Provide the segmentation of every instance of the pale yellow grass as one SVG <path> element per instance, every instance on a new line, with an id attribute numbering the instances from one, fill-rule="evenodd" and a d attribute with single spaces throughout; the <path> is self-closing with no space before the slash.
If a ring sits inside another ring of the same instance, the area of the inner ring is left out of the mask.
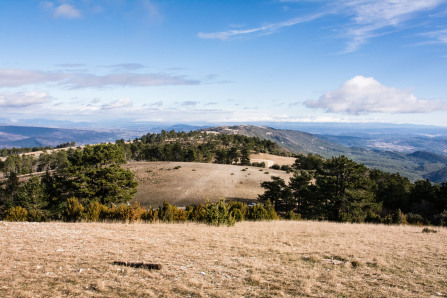
<path id="1" fill-rule="evenodd" d="M 295 163 L 296 159 L 297 158 L 291 157 L 286 157 L 280 156 L 264 153 L 260 153 L 258 154 L 252 154 L 250 158 L 252 163 L 253 162 L 265 162 L 268 167 L 269 167 L 275 164 L 280 165 L 278 166 L 287 165 L 291 166 Z"/>
<path id="2" fill-rule="evenodd" d="M 183 207 L 189 204 L 198 203 L 204 203 L 208 198 L 212 203 L 224 198 L 228 200 L 237 199 L 249 201 L 253 201 L 257 199 L 258 195 L 263 194 L 265 190 L 259 185 L 264 181 L 270 181 L 272 176 L 279 176 L 287 181 L 292 174 L 288 174 L 283 171 L 254 167 L 208 163 L 172 162 L 132 162 L 122 166 L 134 172 L 139 183 L 135 200 L 147 207 L 151 206 L 156 207 L 162 205 L 165 200 L 175 205 Z"/>
<path id="3" fill-rule="evenodd" d="M 76 296 L 92 296 L 101 297 L 134 296 L 193 297 L 291 296 L 338 297 L 345 296 L 364 297 L 445 296 L 447 292 L 447 229 L 437 228 L 439 233 L 422 234 L 422 227 L 346 224 L 318 222 L 244 222 L 232 227 L 213 227 L 196 224 L 118 224 L 96 223 L 0 223 L 1 262 L 0 279 L 0 297 Z M 162 270 L 154 271 L 112 265 L 113 261 L 139 261 L 162 264 Z"/>

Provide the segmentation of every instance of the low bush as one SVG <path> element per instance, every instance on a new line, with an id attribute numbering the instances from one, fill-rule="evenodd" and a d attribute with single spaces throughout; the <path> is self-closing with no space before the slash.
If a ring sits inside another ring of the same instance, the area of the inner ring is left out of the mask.
<path id="1" fill-rule="evenodd" d="M 27 220 L 28 213 L 26 209 L 20 206 L 15 206 L 10 208 L 5 211 L 5 216 L 4 216 L 6 221 L 14 221 L 23 222 Z"/>

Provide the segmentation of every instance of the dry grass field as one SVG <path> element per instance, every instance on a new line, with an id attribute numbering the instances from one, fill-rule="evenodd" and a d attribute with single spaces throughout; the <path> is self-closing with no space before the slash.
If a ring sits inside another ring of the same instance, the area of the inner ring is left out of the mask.
<path id="1" fill-rule="evenodd" d="M 250 158 L 251 162 L 265 162 L 268 167 L 269 167 L 275 164 L 278 164 L 279 166 L 286 165 L 292 166 L 295 162 L 297 158 L 291 157 L 286 157 L 280 156 L 264 153 L 261 153 L 257 154 L 252 154 Z"/>
<path id="2" fill-rule="evenodd" d="M 208 198 L 211 202 L 215 202 L 222 198 L 231 199 L 240 199 L 248 201 L 257 199 L 258 195 L 264 193 L 264 189 L 260 185 L 261 182 L 271 180 L 271 176 L 279 176 L 288 181 L 292 174 L 288 174 L 283 171 L 279 171 L 265 168 L 236 166 L 210 163 L 168 162 L 132 162 L 122 166 L 135 173 L 137 179 L 139 184 L 135 200 L 139 202 L 146 207 L 152 206 L 154 208 L 162 205 L 165 200 L 172 204 L 182 207 L 194 203 L 204 203 Z"/>
<path id="3" fill-rule="evenodd" d="M 355 224 L 343 224 L 320 222 L 242 222 L 233 227 L 213 227 L 197 224 L 48 223 L 14 223 L 0 222 L 1 263 L 0 278 L 0 297 L 74 296 L 93 297 L 143 296 L 170 297 L 311 296 L 316 297 L 434 297 L 447 295 L 447 228 L 436 228 L 437 233 L 422 233 L 422 227 Z M 149 270 L 113 265 L 114 261 L 144 262 L 162 264 L 162 270 Z"/>

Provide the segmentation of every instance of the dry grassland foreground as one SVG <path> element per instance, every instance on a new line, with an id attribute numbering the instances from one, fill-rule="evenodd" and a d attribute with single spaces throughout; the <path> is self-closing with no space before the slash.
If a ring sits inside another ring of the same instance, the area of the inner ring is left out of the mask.
<path id="1" fill-rule="evenodd" d="M 422 233 L 422 227 L 355 224 L 345 224 L 303 221 L 299 222 L 276 221 L 272 222 L 242 222 L 233 227 L 217 227 L 191 223 L 177 224 L 61 223 L 20 223 L 0 222 L 0 238 L 1 246 L 0 297 L 78 296 L 87 297 L 149 296 L 160 297 L 228 297 L 261 296 L 366 297 L 447 296 L 447 228 L 436 228 L 438 233 Z M 114 261 L 155 263 L 163 265 L 160 271 L 114 265 Z"/>

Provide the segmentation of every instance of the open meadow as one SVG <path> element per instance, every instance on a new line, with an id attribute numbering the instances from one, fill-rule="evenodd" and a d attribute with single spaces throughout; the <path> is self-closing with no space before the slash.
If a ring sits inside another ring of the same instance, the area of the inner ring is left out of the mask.
<path id="1" fill-rule="evenodd" d="M 191 204 L 204 203 L 207 199 L 212 202 L 216 202 L 223 198 L 234 200 L 242 200 L 247 202 L 257 200 L 259 194 L 263 194 L 265 190 L 260 185 L 262 182 L 271 180 L 271 176 L 278 176 L 288 181 L 292 174 L 288 174 L 283 171 L 257 167 L 207 163 L 181 162 L 131 162 L 123 165 L 123 168 L 129 169 L 135 174 L 136 178 L 139 183 L 135 200 L 139 202 L 146 207 L 151 206 L 155 208 L 163 204 L 165 200 L 172 204 L 181 207 Z"/>
<path id="2" fill-rule="evenodd" d="M 0 273 L 0 297 L 79 296 L 107 297 L 111 296 L 218 297 L 262 296 L 399 297 L 408 296 L 431 297 L 447 295 L 447 228 L 436 228 L 437 233 L 422 233 L 422 227 L 412 226 L 394 226 L 363 224 L 348 224 L 302 221 L 296 222 L 276 221 L 272 222 L 239 222 L 233 227 L 217 227 L 191 223 L 181 224 L 59 223 L 22 223 L 0 222 L 0 257 L 2 269 Z M 113 265 L 113 261 L 157 263 L 162 265 L 161 271 Z"/>

